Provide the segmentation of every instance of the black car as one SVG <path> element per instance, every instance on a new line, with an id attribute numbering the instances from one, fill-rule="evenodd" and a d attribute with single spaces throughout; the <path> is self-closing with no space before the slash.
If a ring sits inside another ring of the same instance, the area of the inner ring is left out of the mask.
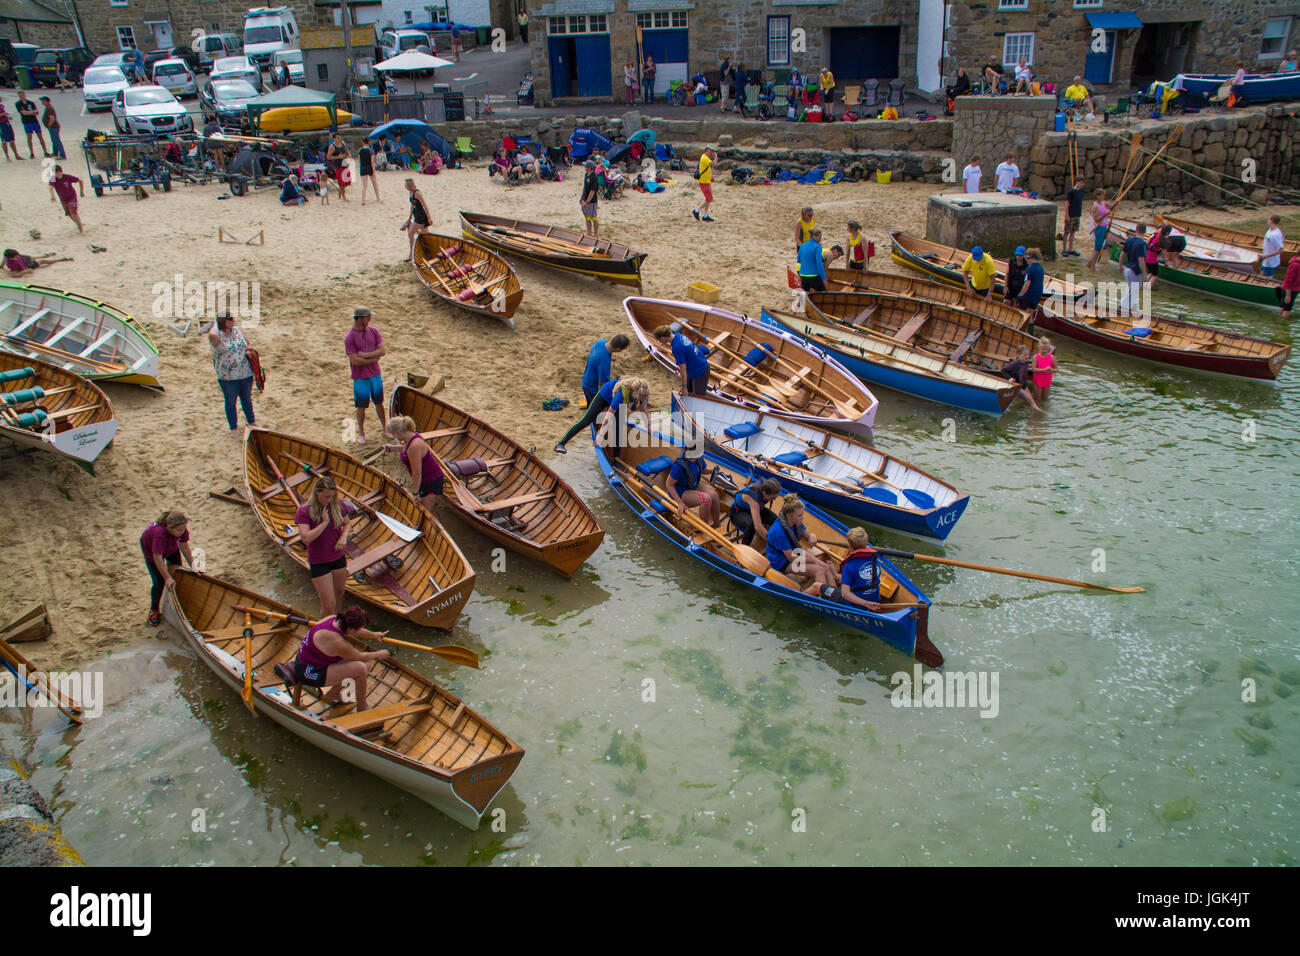
<path id="1" fill-rule="evenodd" d="M 57 61 L 60 56 L 67 67 L 68 79 L 74 83 L 80 83 L 84 70 L 94 61 L 94 56 L 87 47 L 74 47 L 70 48 L 45 48 L 38 50 L 30 68 L 32 80 L 35 86 L 54 87 L 58 83 Z"/>
<path id="2" fill-rule="evenodd" d="M 161 60 L 169 58 L 180 58 L 187 64 L 191 71 L 197 75 L 199 71 L 199 54 L 187 45 L 178 45 L 167 49 L 148 52 L 144 54 L 146 72 L 148 76 L 152 76 L 154 65 Z"/>
<path id="3" fill-rule="evenodd" d="M 246 103 L 261 94 L 246 80 L 240 79 L 219 79 L 204 84 L 200 90 L 199 99 L 200 111 L 205 122 L 215 117 L 223 129 L 242 130 L 248 126 Z"/>
<path id="4" fill-rule="evenodd" d="M 19 59 L 10 39 L 0 38 L 0 84 L 12 86 L 17 84 L 17 75 L 16 68 Z"/>

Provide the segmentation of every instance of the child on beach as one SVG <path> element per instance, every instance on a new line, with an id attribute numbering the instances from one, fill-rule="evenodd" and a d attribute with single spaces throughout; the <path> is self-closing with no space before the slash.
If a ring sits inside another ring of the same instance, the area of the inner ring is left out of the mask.
<path id="1" fill-rule="evenodd" d="M 1046 400 L 1053 381 L 1054 371 L 1057 367 L 1053 353 L 1054 347 L 1048 336 L 1042 336 L 1039 340 L 1038 352 L 1033 359 L 1032 368 L 1031 391 L 1038 401 Z"/>
<path id="2" fill-rule="evenodd" d="M 865 269 L 866 258 L 860 223 L 855 220 L 849 220 L 848 225 L 847 262 L 848 268 L 860 271 Z"/>
<path id="3" fill-rule="evenodd" d="M 810 237 L 815 225 L 814 211 L 812 207 L 803 207 L 796 225 L 796 252 Z"/>
<path id="4" fill-rule="evenodd" d="M 26 274 L 42 266 L 61 261 L 71 261 L 70 259 L 53 255 L 33 256 L 23 254 L 14 249 L 4 249 L 3 254 L 3 266 L 9 270 L 11 279 Z"/>

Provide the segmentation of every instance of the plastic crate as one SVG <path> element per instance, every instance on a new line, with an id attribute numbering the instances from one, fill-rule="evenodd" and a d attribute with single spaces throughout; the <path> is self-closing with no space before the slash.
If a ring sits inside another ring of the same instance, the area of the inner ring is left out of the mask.
<path id="1" fill-rule="evenodd" d="M 720 288 L 702 281 L 697 281 L 689 284 L 687 289 L 689 298 L 695 301 L 707 304 L 717 302 L 720 297 Z"/>

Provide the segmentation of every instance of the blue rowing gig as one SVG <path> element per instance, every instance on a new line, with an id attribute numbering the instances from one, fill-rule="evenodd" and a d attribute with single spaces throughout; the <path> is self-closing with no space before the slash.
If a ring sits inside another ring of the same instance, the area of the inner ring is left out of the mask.
<path id="1" fill-rule="evenodd" d="M 704 434 L 708 452 L 745 470 L 757 481 L 770 476 L 811 504 L 863 522 L 923 538 L 942 541 L 948 537 L 969 503 L 969 495 L 908 463 L 852 439 L 812 425 L 788 420 L 766 411 L 748 409 L 712 398 L 675 393 L 673 397 L 673 421 L 686 435 Z"/>
<path id="2" fill-rule="evenodd" d="M 1260 103 L 1300 99 L 1300 71 L 1280 74 L 1247 74 L 1241 86 L 1241 99 L 1248 103 Z M 1226 88 L 1234 77 L 1227 75 L 1183 74 L 1182 78 L 1184 91 L 1208 100 L 1220 97 L 1221 93 L 1226 97 Z"/>
<path id="3" fill-rule="evenodd" d="M 637 442 L 632 434 L 616 460 L 597 444 L 596 461 L 612 489 L 639 518 L 674 545 L 715 570 L 747 586 L 873 636 L 930 667 L 941 667 L 944 658 L 927 636 L 930 599 L 885 557 L 879 557 L 881 601 L 886 602 L 880 613 L 801 591 L 794 580 L 771 568 L 762 554 L 727 537 L 728 525 L 713 530 L 691 508 L 681 517 L 665 503 L 667 473 L 682 444 L 666 435 L 637 429 L 645 440 Z M 806 501 L 805 526 L 816 538 L 834 566 L 848 553 L 846 526 Z M 717 467 L 714 486 L 720 496 L 725 516 L 736 488 L 747 482 L 744 470 L 706 453 L 707 466 Z"/>

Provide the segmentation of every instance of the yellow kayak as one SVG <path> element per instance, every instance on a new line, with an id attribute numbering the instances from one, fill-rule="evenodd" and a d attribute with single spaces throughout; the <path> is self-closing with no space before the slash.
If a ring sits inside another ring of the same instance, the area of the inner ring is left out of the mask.
<path id="1" fill-rule="evenodd" d="M 259 118 L 259 129 L 265 133 L 304 132 L 329 129 L 331 123 L 330 112 L 325 106 L 319 105 L 293 107 L 279 107 L 265 111 Z M 336 112 L 339 127 L 349 126 L 353 119 L 353 113 L 340 109 Z"/>

